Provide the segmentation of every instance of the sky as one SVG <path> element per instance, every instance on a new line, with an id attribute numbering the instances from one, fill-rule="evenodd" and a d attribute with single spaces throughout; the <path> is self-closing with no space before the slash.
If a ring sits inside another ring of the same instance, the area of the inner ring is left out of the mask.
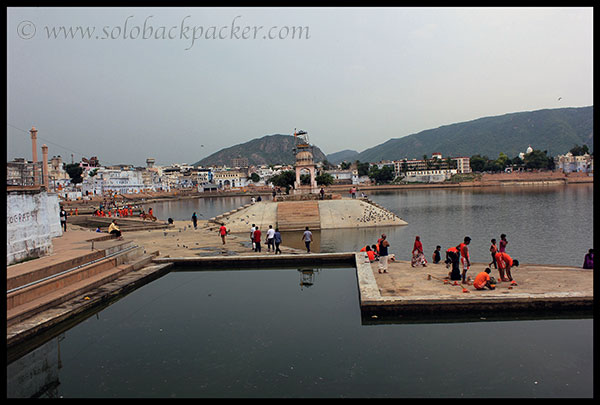
<path id="1" fill-rule="evenodd" d="M 327 154 L 349 149 L 360 152 L 384 142 L 448 124 L 521 111 L 593 105 L 593 8 L 343 8 L 325 7 L 275 8 L 31 8 L 7 8 L 7 161 L 20 157 L 32 160 L 30 127 L 38 128 L 38 155 L 41 160 L 41 144 L 47 144 L 50 157 L 60 155 L 66 162 L 97 156 L 103 165 L 130 164 L 145 167 L 147 158 L 155 158 L 156 164 L 193 163 L 222 149 L 271 134 L 293 134 L 295 128 L 307 131 L 310 142 Z"/>

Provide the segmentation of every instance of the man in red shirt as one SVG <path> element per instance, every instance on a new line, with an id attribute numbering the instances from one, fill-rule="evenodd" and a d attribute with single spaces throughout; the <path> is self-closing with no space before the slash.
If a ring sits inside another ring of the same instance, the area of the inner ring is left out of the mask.
<path id="1" fill-rule="evenodd" d="M 223 225 L 222 225 L 219 230 L 219 234 L 220 234 L 222 240 L 222 244 L 224 245 L 226 244 L 225 237 L 227 234 L 227 230 L 225 226 Z"/>
<path id="2" fill-rule="evenodd" d="M 253 235 L 255 246 L 255 252 L 261 252 L 261 244 L 260 246 L 261 238 L 261 231 L 260 231 L 258 226 L 257 225 Z"/>
<path id="3" fill-rule="evenodd" d="M 510 270 L 514 266 L 519 266 L 518 260 L 512 258 L 505 252 L 497 252 L 495 255 L 496 261 L 497 263 L 501 281 L 513 281 Z M 505 272 L 508 277 L 507 279 L 505 276 Z"/>

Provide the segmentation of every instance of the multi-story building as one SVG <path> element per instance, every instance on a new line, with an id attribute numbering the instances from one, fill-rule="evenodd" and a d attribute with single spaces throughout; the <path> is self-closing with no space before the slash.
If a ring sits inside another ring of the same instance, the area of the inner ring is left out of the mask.
<path id="1" fill-rule="evenodd" d="M 398 160 L 393 162 L 395 171 L 397 176 L 404 176 L 404 181 L 413 182 L 441 182 L 451 178 L 452 175 L 459 174 L 471 173 L 470 162 L 470 158 L 466 157 L 459 157 L 443 159 L 441 153 L 437 152 L 432 154 L 432 159 L 408 159 Z"/>
<path id="2" fill-rule="evenodd" d="M 566 173 L 575 172 L 582 172 L 589 173 L 593 172 L 593 157 L 586 153 L 585 155 L 575 156 L 569 151 L 566 155 L 560 155 L 554 158 L 555 162 L 555 167 L 557 170 L 561 170 Z"/>
<path id="3" fill-rule="evenodd" d="M 235 170 L 221 170 L 213 172 L 213 182 L 218 188 L 222 189 L 226 189 L 240 187 L 246 187 L 248 183 L 248 178 L 245 173 Z"/>

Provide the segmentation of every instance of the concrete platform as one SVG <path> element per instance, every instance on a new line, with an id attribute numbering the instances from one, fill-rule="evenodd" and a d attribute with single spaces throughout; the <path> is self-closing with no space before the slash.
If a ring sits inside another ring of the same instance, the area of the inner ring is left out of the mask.
<path id="1" fill-rule="evenodd" d="M 369 263 L 362 253 L 357 255 L 357 273 L 359 282 L 361 306 L 363 313 L 377 316 L 382 314 L 405 315 L 419 314 L 424 315 L 489 311 L 503 311 L 569 309 L 593 309 L 593 270 L 561 266 L 522 264 L 511 271 L 517 286 L 505 281 L 498 283 L 495 290 L 478 290 L 473 287 L 472 283 L 453 285 L 453 281 L 444 282 L 449 270 L 442 264 L 430 264 L 426 267 L 412 267 L 408 261 L 396 261 L 389 264 L 388 273 L 378 273 L 377 262 Z M 484 263 L 473 263 L 467 275 L 472 279 L 488 265 Z M 492 269 L 492 276 L 499 278 L 497 270 Z"/>

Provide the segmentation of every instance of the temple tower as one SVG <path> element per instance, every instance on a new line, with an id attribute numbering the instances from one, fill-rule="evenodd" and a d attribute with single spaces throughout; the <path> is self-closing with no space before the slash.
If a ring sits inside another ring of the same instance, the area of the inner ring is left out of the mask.
<path id="1" fill-rule="evenodd" d="M 294 131 L 295 143 L 294 151 L 296 158 L 295 168 L 296 174 L 296 180 L 294 184 L 295 193 L 317 193 L 318 189 L 315 177 L 316 177 L 316 165 L 314 164 L 312 146 L 309 144 L 307 131 Z M 301 174 L 306 174 L 307 170 L 310 177 L 310 185 L 302 185 L 300 178 Z"/>

